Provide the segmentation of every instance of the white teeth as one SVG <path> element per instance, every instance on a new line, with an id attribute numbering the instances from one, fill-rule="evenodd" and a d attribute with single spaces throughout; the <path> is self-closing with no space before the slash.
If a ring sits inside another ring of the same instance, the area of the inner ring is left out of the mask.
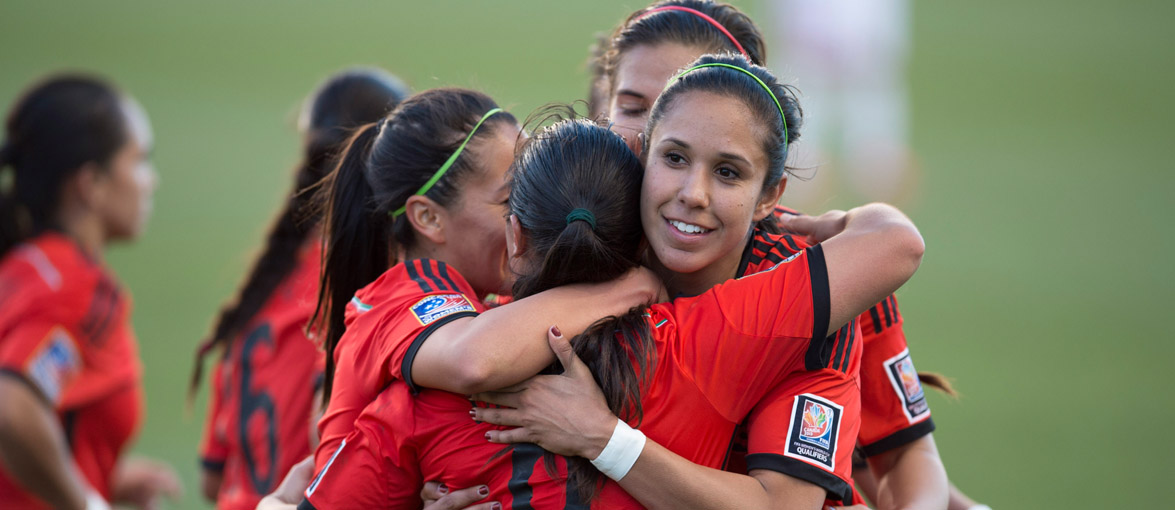
<path id="1" fill-rule="evenodd" d="M 711 230 L 694 225 L 674 220 L 669 220 L 669 223 L 675 228 L 683 233 L 692 234 L 696 234 L 709 232 Z"/>

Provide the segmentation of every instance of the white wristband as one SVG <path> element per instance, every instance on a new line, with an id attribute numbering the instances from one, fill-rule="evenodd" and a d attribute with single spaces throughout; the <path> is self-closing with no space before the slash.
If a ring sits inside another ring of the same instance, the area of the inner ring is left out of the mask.
<path id="1" fill-rule="evenodd" d="M 590 461 L 598 470 L 611 479 L 619 481 L 627 474 L 642 452 L 646 442 L 646 436 L 638 430 L 633 429 L 623 421 L 618 419 L 617 424 L 609 441 L 598 457 Z"/>
<path id="2" fill-rule="evenodd" d="M 111 507 L 97 491 L 89 490 L 86 495 L 85 510 L 111 510 Z"/>

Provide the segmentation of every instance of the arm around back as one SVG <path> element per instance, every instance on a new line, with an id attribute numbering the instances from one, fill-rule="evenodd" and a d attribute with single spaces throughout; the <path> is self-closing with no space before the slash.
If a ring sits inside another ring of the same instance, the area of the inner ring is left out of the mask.
<path id="1" fill-rule="evenodd" d="M 22 487 L 54 508 L 65 509 L 81 509 L 86 507 L 86 485 L 74 465 L 60 424 L 53 411 L 35 390 L 24 379 L 0 374 L 0 461 L 5 471 Z"/>

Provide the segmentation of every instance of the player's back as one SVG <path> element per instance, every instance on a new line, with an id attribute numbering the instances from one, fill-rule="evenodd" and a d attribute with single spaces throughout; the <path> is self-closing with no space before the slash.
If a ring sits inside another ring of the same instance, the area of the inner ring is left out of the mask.
<path id="1" fill-rule="evenodd" d="M 301 250 L 297 265 L 273 292 L 250 322 L 228 347 L 214 373 L 214 400 L 207 423 L 201 461 L 205 469 L 224 472 L 217 500 L 217 509 L 253 509 L 262 497 L 273 491 L 289 468 L 310 454 L 311 414 L 316 382 L 321 375 L 322 355 L 304 332 L 315 306 L 320 259 L 319 243 L 313 238 Z"/>

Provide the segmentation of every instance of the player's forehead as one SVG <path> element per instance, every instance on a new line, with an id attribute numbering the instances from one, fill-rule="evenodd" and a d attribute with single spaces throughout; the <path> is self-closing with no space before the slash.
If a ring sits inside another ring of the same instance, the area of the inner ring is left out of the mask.
<path id="1" fill-rule="evenodd" d="M 705 53 L 705 49 L 672 42 L 638 45 L 627 50 L 619 58 L 615 73 L 614 93 L 619 94 L 626 92 L 637 92 L 651 102 L 656 99 L 667 83 L 679 70 Z"/>

